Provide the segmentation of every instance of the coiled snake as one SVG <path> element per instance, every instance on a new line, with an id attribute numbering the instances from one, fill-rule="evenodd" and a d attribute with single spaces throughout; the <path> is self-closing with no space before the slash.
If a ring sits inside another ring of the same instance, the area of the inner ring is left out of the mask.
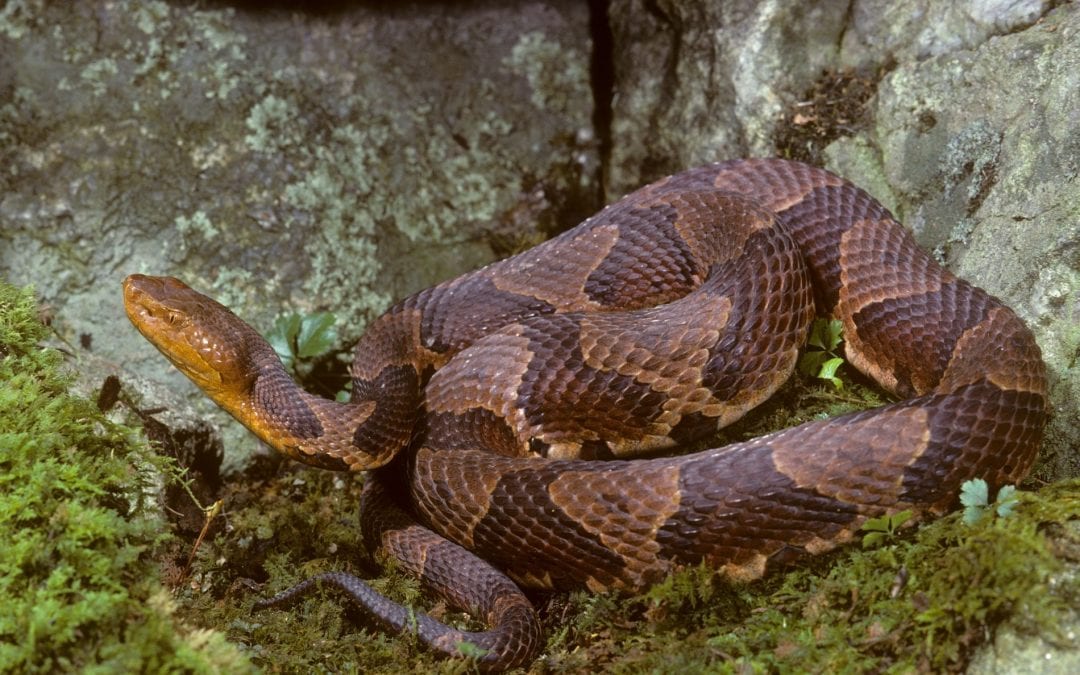
<path id="1" fill-rule="evenodd" d="M 736 579 L 752 579 L 804 555 L 822 552 L 850 539 L 866 518 L 903 508 L 930 516 L 953 508 L 961 482 L 979 476 L 995 486 L 1017 481 L 1027 473 L 1039 448 L 1047 407 L 1044 366 L 1033 336 L 1010 309 L 937 265 L 875 199 L 830 172 L 784 160 L 744 160 L 694 168 L 644 187 L 545 244 L 405 298 L 371 324 L 354 351 L 352 403 L 342 404 L 315 397 L 296 387 L 265 340 L 224 307 L 173 279 L 132 275 L 124 281 L 125 308 L 137 328 L 215 401 L 273 447 L 302 462 L 332 469 L 372 470 L 362 505 L 365 542 L 397 560 L 437 593 L 488 623 L 485 632 L 464 633 L 388 601 L 349 575 L 323 575 L 393 627 L 414 630 L 432 648 L 454 655 L 466 640 L 480 649 L 480 666 L 499 669 L 529 662 L 542 644 L 536 613 L 518 587 L 640 590 L 677 566 L 705 561 Z M 671 458 L 625 459 L 696 439 L 735 419 L 766 398 L 789 376 L 814 312 L 843 321 L 847 360 L 903 400 L 878 409 L 810 423 L 734 445 Z M 283 602 L 308 589 L 308 582 L 270 601 Z"/>

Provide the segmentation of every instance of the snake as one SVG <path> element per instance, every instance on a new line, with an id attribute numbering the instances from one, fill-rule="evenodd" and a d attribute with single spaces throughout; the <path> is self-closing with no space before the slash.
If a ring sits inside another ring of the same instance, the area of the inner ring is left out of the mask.
<path id="1" fill-rule="evenodd" d="M 1048 412 L 1046 373 L 1039 347 L 1025 323 L 999 300 L 940 266 L 882 204 L 850 182 L 826 170 L 784 159 L 743 159 L 698 166 L 643 186 L 546 243 L 405 297 L 368 325 L 354 350 L 351 401 L 338 403 L 307 392 L 294 382 L 269 344 L 229 309 L 174 278 L 132 274 L 122 282 L 126 313 L 136 328 L 207 395 L 266 443 L 295 460 L 326 469 L 368 472 L 360 502 L 364 545 L 420 579 L 425 588 L 483 624 L 479 630 L 462 630 L 401 606 L 347 573 L 329 572 L 261 602 L 258 607 L 286 605 L 321 584 L 339 588 L 391 629 L 410 632 L 439 654 L 470 657 L 484 671 L 528 665 L 545 645 L 537 612 L 523 589 L 639 592 L 684 566 L 706 564 L 731 580 L 752 580 L 852 540 L 867 519 L 909 509 L 919 521 L 954 510 L 963 481 L 982 477 L 992 488 L 1021 481 L 1036 458 Z M 815 315 L 841 321 L 845 360 L 893 396 L 881 407 L 806 423 L 742 442 L 685 454 L 673 452 L 731 423 L 768 398 L 791 374 Z"/>

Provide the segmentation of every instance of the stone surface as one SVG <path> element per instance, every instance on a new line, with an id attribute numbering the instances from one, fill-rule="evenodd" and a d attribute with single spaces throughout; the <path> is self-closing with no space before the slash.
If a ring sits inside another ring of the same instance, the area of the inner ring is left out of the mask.
<path id="1" fill-rule="evenodd" d="M 854 67 L 876 67 L 888 62 L 908 63 L 959 50 L 976 48 L 992 36 L 1001 35 L 1027 28 L 1058 3 L 1048 0 L 963 0 L 956 2 L 917 0 L 860 0 L 853 3 L 841 44 L 840 65 Z"/>
<path id="2" fill-rule="evenodd" d="M 615 95 L 612 105 L 612 149 L 604 183 L 610 200 L 632 190 L 645 181 L 718 158 L 772 154 L 771 140 L 782 109 L 795 93 L 806 89 L 836 58 L 846 11 L 843 3 L 737 0 L 730 2 L 684 2 L 680 0 L 614 0 L 609 11 L 614 43 Z"/>
<path id="3" fill-rule="evenodd" d="M 612 126 L 613 147 L 606 182 L 610 199 L 637 185 L 693 164 L 748 155 L 782 155 L 789 150 L 776 144 L 784 107 L 798 111 L 809 87 L 827 69 L 834 73 L 857 64 L 881 76 L 864 123 L 844 128 L 841 137 L 822 150 L 826 165 L 877 195 L 951 269 L 1002 298 L 1034 328 L 1049 368 L 1053 414 L 1035 477 L 1046 480 L 1080 474 L 1080 377 L 1076 363 L 1080 350 L 1080 86 L 1080 11 L 1075 3 L 1029 2 L 887 2 L 823 3 L 739 2 L 727 3 L 620 0 L 611 5 L 616 81 Z"/>
<path id="4" fill-rule="evenodd" d="M 1080 346 L 1080 153 L 1080 14 L 1075 5 L 1067 5 L 1026 30 L 988 40 L 976 50 L 962 50 L 900 65 L 883 79 L 872 107 L 874 126 L 860 137 L 876 159 L 863 165 L 863 170 L 888 186 L 890 202 L 897 214 L 950 269 L 1005 300 L 1035 330 L 1049 369 L 1053 413 L 1036 476 L 1046 480 L 1080 473 L 1080 376 L 1075 365 Z M 838 167 L 849 166 L 853 157 L 866 155 L 856 140 L 844 139 L 825 152 Z"/>
<path id="5" fill-rule="evenodd" d="M 969 675 L 1072 675 L 1080 670 L 1080 650 L 1072 649 L 1053 644 L 1036 635 L 1030 635 L 1007 626 L 998 630 L 992 643 L 978 651 L 967 671 Z M 1064 639 L 1076 642 L 1080 625 L 1074 617 L 1072 625 L 1062 627 Z"/>
<path id="6" fill-rule="evenodd" d="M 967 671 L 969 675 L 1070 675 L 1080 671 L 1080 607 L 1073 606 L 1057 627 L 1056 635 L 1043 637 L 1025 629 L 1025 616 L 1015 617 L 997 628 L 991 641 L 979 650 L 970 663 Z M 1063 570 L 1049 582 L 1060 589 L 1074 582 L 1080 570 L 1074 549 L 1072 556 L 1064 552 L 1068 540 L 1075 542 L 1080 534 L 1080 520 L 1074 520 L 1053 547 L 1058 549 L 1058 557 L 1068 561 Z"/>
<path id="7" fill-rule="evenodd" d="M 264 331 L 283 310 L 336 312 L 343 347 L 360 334 L 367 320 L 404 295 L 487 262 L 590 213 L 598 206 L 597 155 L 589 79 L 589 7 L 575 2 L 544 2 L 346 6 L 310 14 L 273 9 L 206 9 L 197 5 L 148 1 L 53 3 L 28 0 L 4 5 L 0 16 L 0 273 L 16 284 L 31 283 L 55 311 L 62 336 L 188 395 L 199 409 L 222 418 L 127 325 L 121 307 L 119 282 L 131 272 L 175 275 L 218 298 Z M 233 426 L 230 448 L 251 446 Z"/>

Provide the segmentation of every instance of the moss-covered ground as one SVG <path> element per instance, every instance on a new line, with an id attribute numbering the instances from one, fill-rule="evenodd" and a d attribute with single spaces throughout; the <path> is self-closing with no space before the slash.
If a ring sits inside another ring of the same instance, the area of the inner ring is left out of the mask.
<path id="1" fill-rule="evenodd" d="M 468 621 L 420 594 L 416 582 L 370 564 L 360 546 L 357 507 L 363 477 L 326 472 L 270 460 L 227 482 L 211 533 L 196 547 L 193 539 L 170 538 L 156 503 L 156 476 L 170 474 L 129 429 L 104 419 L 93 404 L 67 394 L 60 353 L 37 347 L 43 336 L 30 295 L 5 286 L 0 297 L 0 389 L 3 537 L 9 545 L 0 550 L 0 670 L 99 670 L 242 671 L 253 667 L 272 672 L 469 672 L 469 664 L 437 660 L 408 637 L 388 636 L 333 594 L 315 595 L 287 610 L 250 611 L 252 602 L 314 573 L 337 568 L 372 578 L 377 589 L 448 621 Z M 906 528 L 873 547 L 850 546 L 787 573 L 747 585 L 731 585 L 707 569 L 686 569 L 642 595 L 535 594 L 549 642 L 529 672 L 942 672 L 963 670 L 975 648 L 989 641 L 1001 623 L 1063 645 L 1073 639 L 1058 627 L 1080 602 L 1080 481 L 1021 491 L 1014 513 L 1003 518 L 990 511 L 972 526 L 956 514 L 917 528 Z M 877 404 L 877 395 L 845 375 L 843 390 L 825 382 L 797 378 L 760 410 L 715 442 L 724 442 L 821 415 Z M 194 550 L 190 571 L 179 573 Z"/>
<path id="2" fill-rule="evenodd" d="M 39 346 L 48 332 L 38 319 L 37 306 L 31 293 L 0 282 L 0 613 L 0 672 L 241 672 L 252 669 L 246 655 L 202 622 L 186 623 L 176 617 L 173 593 L 159 582 L 158 559 L 169 540 L 167 524 L 156 501 L 161 475 L 168 473 L 168 462 L 153 452 L 135 430 L 107 420 L 94 403 L 67 393 L 72 379 L 65 373 L 63 353 Z"/>

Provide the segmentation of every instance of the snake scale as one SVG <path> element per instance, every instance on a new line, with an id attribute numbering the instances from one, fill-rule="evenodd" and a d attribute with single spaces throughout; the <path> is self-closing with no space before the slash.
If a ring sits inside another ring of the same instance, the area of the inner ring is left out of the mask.
<path id="1" fill-rule="evenodd" d="M 954 508 L 962 481 L 981 476 L 993 487 L 1023 479 L 1035 459 L 1047 413 L 1046 379 L 1039 348 L 1027 327 L 1004 304 L 937 265 L 881 204 L 857 187 L 827 171 L 785 160 L 740 160 L 693 168 L 642 188 L 538 247 L 409 296 L 372 323 L 355 348 L 352 402 L 340 404 L 308 394 L 294 384 L 267 343 L 229 310 L 172 278 L 131 275 L 124 283 L 125 306 L 134 325 L 207 394 L 271 446 L 297 460 L 329 469 L 370 470 L 361 508 L 365 542 L 421 578 L 428 588 L 487 623 L 484 632 L 463 632 L 396 605 L 347 574 L 326 574 L 316 580 L 340 587 L 391 627 L 415 631 L 427 646 L 452 656 L 468 641 L 481 667 L 497 670 L 530 662 L 543 644 L 537 615 L 520 587 L 639 590 L 678 567 L 705 561 L 734 579 L 751 579 L 849 540 L 866 519 L 905 508 L 925 518 Z M 790 375 L 814 313 L 842 320 L 848 361 L 900 399 L 881 408 L 805 424 L 742 443 L 675 457 L 653 456 L 733 421 L 766 398 Z M 313 579 L 262 604 L 286 603 L 311 588 Z"/>

